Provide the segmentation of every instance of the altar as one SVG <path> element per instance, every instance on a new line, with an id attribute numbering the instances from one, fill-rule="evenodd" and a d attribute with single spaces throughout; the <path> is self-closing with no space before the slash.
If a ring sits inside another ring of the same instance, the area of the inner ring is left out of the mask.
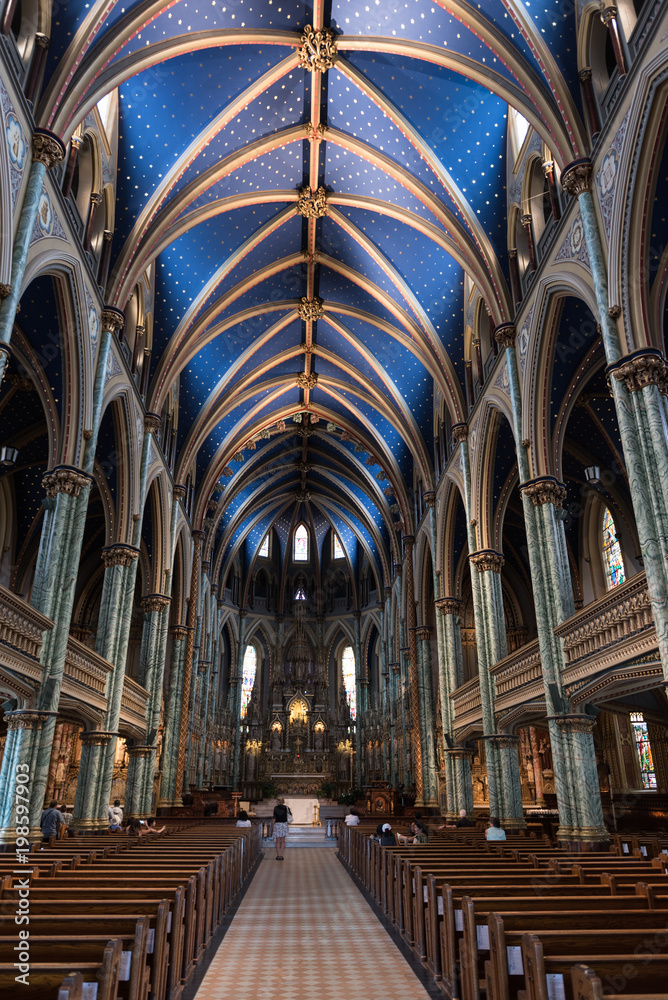
<path id="1" fill-rule="evenodd" d="M 299 826 L 307 826 L 320 825 L 319 816 L 319 812 L 320 806 L 317 798 L 309 796 L 285 796 L 285 803 L 291 811 L 293 819 L 293 824 Z"/>

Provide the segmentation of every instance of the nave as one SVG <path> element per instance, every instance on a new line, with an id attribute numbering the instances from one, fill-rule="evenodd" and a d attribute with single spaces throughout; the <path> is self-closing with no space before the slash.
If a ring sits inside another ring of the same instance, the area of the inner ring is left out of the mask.
<path id="1" fill-rule="evenodd" d="M 327 848 L 297 848 L 287 851 L 285 863 L 275 864 L 275 850 L 268 849 L 195 995 L 195 1000 L 221 1000 L 228 996 L 240 1000 L 372 1000 L 428 1000 L 429 994 L 379 921 L 335 853 Z"/>

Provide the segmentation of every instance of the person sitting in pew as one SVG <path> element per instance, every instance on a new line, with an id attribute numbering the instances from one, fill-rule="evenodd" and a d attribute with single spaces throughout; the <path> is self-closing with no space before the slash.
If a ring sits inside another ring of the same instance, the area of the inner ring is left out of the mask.
<path id="1" fill-rule="evenodd" d="M 128 820 L 125 828 L 125 832 L 130 836 L 142 836 L 142 824 L 140 820 L 133 817 Z"/>
<path id="2" fill-rule="evenodd" d="M 489 841 L 503 841 L 507 840 L 505 831 L 501 827 L 499 818 L 495 817 L 490 817 L 489 824 L 485 832 L 486 839 Z"/>
<path id="3" fill-rule="evenodd" d="M 475 823 L 468 818 L 466 809 L 460 809 L 459 814 L 459 819 L 455 822 L 454 827 L 459 828 L 474 827 Z M 438 827 L 438 831 L 444 829 L 449 826 L 453 825 L 447 823 Z"/>
<path id="4" fill-rule="evenodd" d="M 236 823 L 236 827 L 251 827 L 252 825 L 251 820 L 250 820 L 246 811 L 242 809 L 239 812 L 239 817 Z"/>
<path id="5" fill-rule="evenodd" d="M 161 828 L 157 828 L 156 823 L 156 817 L 149 817 L 146 821 L 145 825 L 143 825 L 139 836 L 143 835 L 160 834 L 167 828 L 164 824 Z"/>
<path id="6" fill-rule="evenodd" d="M 380 839 L 380 846 L 396 846 L 396 837 L 389 823 L 382 824 L 382 831 Z"/>
<path id="7" fill-rule="evenodd" d="M 349 826 L 355 826 L 360 824 L 360 819 L 355 809 L 351 807 L 348 814 L 345 817 L 345 824 Z"/>
<path id="8" fill-rule="evenodd" d="M 109 830 L 115 832 L 121 832 L 123 820 L 123 812 L 119 799 L 115 799 L 114 804 L 109 806 L 108 810 Z"/>
<path id="9" fill-rule="evenodd" d="M 428 835 L 413 821 L 410 826 L 410 830 L 408 835 L 397 834 L 397 837 L 399 844 L 428 844 Z"/>

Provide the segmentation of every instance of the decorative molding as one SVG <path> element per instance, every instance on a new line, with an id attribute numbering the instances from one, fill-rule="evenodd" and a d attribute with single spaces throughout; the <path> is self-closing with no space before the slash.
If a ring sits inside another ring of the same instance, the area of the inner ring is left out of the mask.
<path id="1" fill-rule="evenodd" d="M 302 44 L 298 51 L 300 67 L 313 72 L 326 72 L 334 65 L 338 57 L 334 32 L 329 28 L 317 29 L 310 25 L 306 25 L 301 40 Z"/>
<path id="2" fill-rule="evenodd" d="M 324 187 L 320 187 L 314 192 L 308 185 L 300 190 L 297 205 L 297 210 L 299 214 L 309 219 L 317 219 L 326 215 L 327 209 L 327 194 Z"/>

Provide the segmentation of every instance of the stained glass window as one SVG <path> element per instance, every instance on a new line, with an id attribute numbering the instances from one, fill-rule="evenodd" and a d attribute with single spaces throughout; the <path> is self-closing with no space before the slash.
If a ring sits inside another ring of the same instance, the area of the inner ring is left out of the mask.
<path id="1" fill-rule="evenodd" d="M 338 537 L 334 532 L 333 535 L 333 559 L 341 559 L 345 558 L 344 550 Z"/>
<path id="2" fill-rule="evenodd" d="M 304 588 L 301 584 L 296 590 L 294 599 L 297 600 L 302 601 L 306 600 L 306 593 Z"/>
<path id="3" fill-rule="evenodd" d="M 294 540 L 294 561 L 308 561 L 308 532 L 305 524 L 300 524 L 295 531 Z"/>
<path id="4" fill-rule="evenodd" d="M 621 549 L 618 539 L 615 524 L 609 509 L 605 507 L 602 528 L 603 536 L 603 551 L 607 588 L 609 589 L 624 582 L 626 577 Z"/>
<path id="5" fill-rule="evenodd" d="M 355 720 L 356 714 L 356 688 L 355 659 L 352 647 L 348 646 L 344 650 L 342 656 L 342 672 L 344 688 L 346 693 L 346 697 L 350 710 L 351 718 Z"/>
<path id="6" fill-rule="evenodd" d="M 642 713 L 631 713 L 631 724 L 635 739 L 641 772 L 643 789 L 656 789 L 657 785 L 652 753 L 647 726 Z"/>
<path id="7" fill-rule="evenodd" d="M 264 539 L 260 547 L 258 554 L 261 557 L 269 558 L 269 534 L 267 534 Z"/>
<path id="8" fill-rule="evenodd" d="M 257 652 L 254 646 L 250 644 L 246 648 L 243 661 L 242 672 L 242 681 L 241 704 L 240 717 L 244 718 L 246 715 L 247 708 L 255 680 L 257 668 Z"/>

